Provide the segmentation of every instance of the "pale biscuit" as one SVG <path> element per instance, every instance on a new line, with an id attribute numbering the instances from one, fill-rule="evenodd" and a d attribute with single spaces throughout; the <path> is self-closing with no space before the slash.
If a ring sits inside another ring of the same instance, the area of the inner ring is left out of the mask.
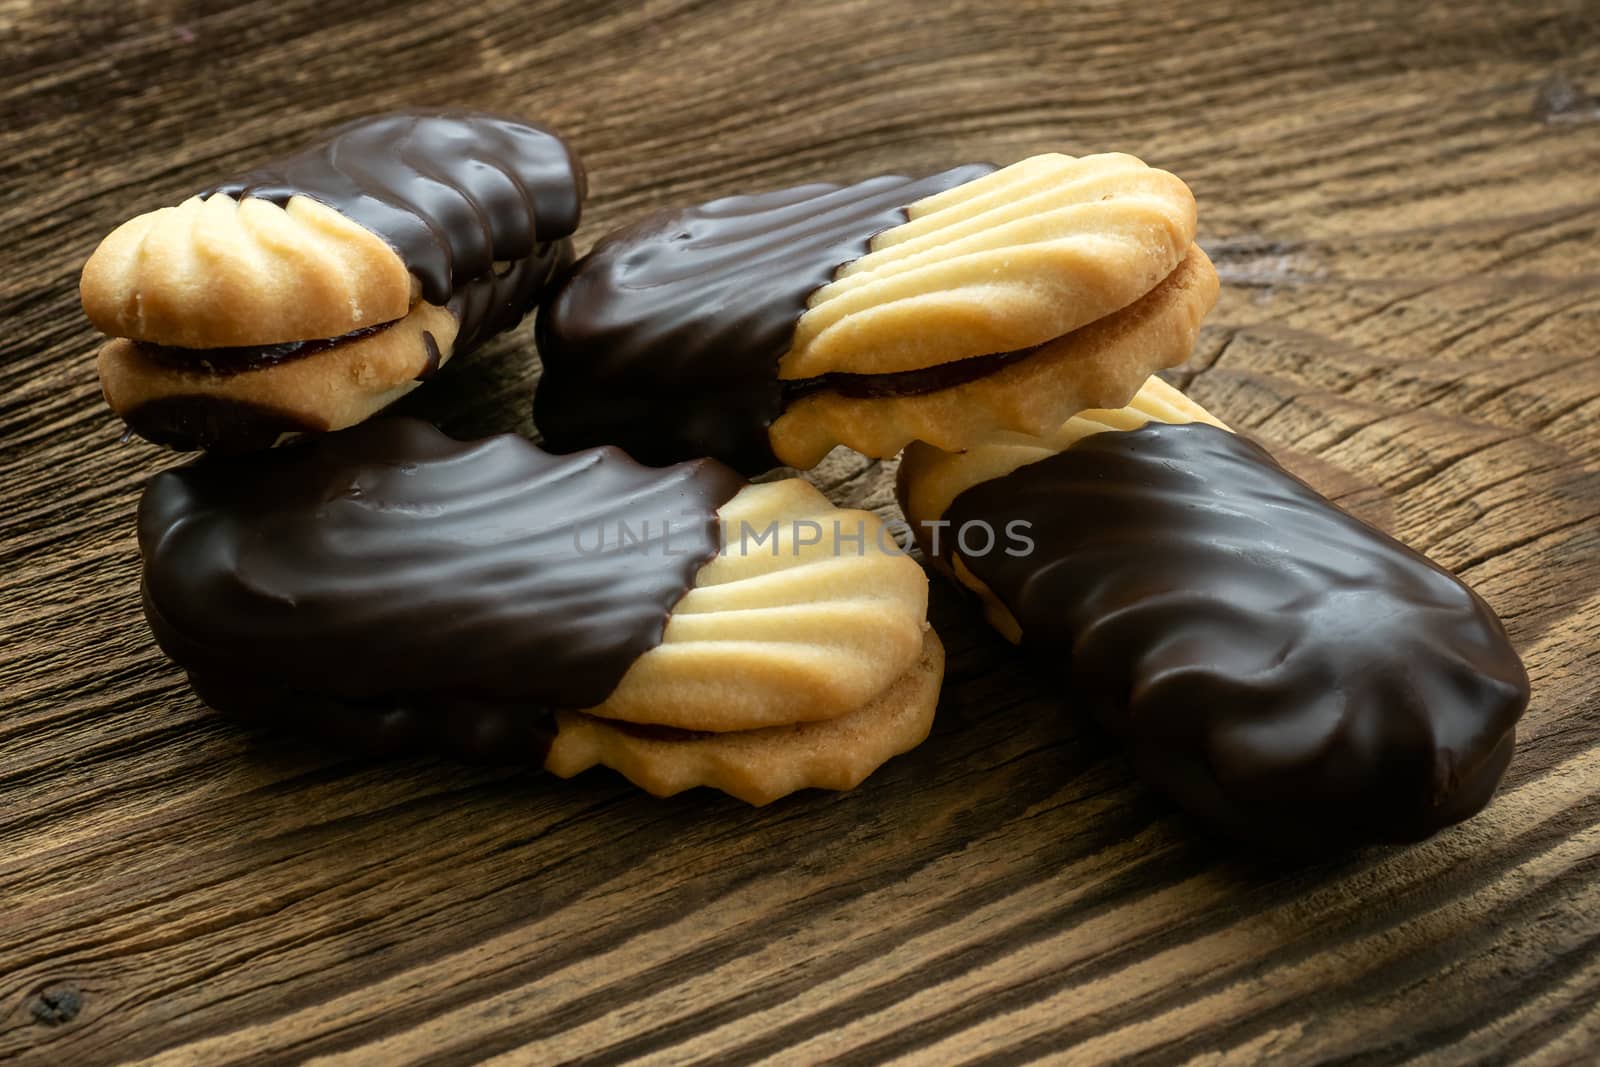
<path id="1" fill-rule="evenodd" d="M 869 253 L 840 268 L 835 280 L 812 294 L 778 370 L 780 379 L 808 379 L 832 372 L 883 374 L 927 368 L 975 356 L 1014 351 L 1044 344 L 1131 304 L 1166 278 L 1189 252 L 1196 229 L 1196 204 L 1183 181 L 1123 153 L 1077 158 L 1052 153 L 1031 158 L 909 205 L 907 222 L 875 237 Z"/>
<path id="2" fill-rule="evenodd" d="M 715 788 L 754 805 L 763 805 L 804 788 L 851 790 L 886 761 L 917 746 L 927 737 L 935 713 L 944 667 L 944 651 L 934 631 L 925 628 L 917 659 L 886 688 L 844 715 L 826 720 L 735 732 L 649 736 L 594 716 L 571 712 L 557 713 L 558 730 L 546 759 L 546 769 L 566 779 L 599 764 L 610 767 L 653 795 L 669 796 L 697 786 Z"/>
<path id="3" fill-rule="evenodd" d="M 1125 404 L 1151 372 L 1183 362 L 1191 352 L 1201 322 L 1218 298 L 1218 279 L 1211 263 L 1199 246 L 1190 246 L 1188 254 L 1160 283 L 1129 306 L 1078 328 L 1019 360 L 975 380 L 920 395 L 889 397 L 852 397 L 825 390 L 793 401 L 769 428 L 769 441 L 778 460 L 797 468 L 809 468 L 840 443 L 871 457 L 889 458 L 915 440 L 952 452 L 977 446 L 998 430 L 1043 435 L 1075 411 Z"/>
<path id="4" fill-rule="evenodd" d="M 1011 431 L 996 433 L 963 452 L 949 452 L 921 443 L 913 444 L 905 450 L 897 477 L 897 496 L 902 510 L 925 554 L 933 565 L 976 594 L 990 624 L 1011 642 L 1020 643 L 1022 629 L 1013 615 L 981 580 L 971 573 L 956 551 L 947 557 L 932 552 L 931 537 L 935 522 L 943 516 L 957 496 L 969 488 L 1003 477 L 1022 467 L 1055 455 L 1083 438 L 1098 432 L 1134 430 L 1152 420 L 1172 424 L 1203 422 L 1228 430 L 1227 426 L 1193 400 L 1158 377 L 1151 376 L 1124 408 L 1083 410 L 1055 427 L 1037 434 Z"/>
<path id="5" fill-rule="evenodd" d="M 964 452 L 951 452 L 917 442 L 906 449 L 899 467 L 897 489 L 902 510 L 919 534 L 925 533 L 924 523 L 941 518 L 957 495 L 971 486 L 999 478 L 1019 468 L 1059 452 L 1092 433 L 1110 430 L 1133 430 L 1152 420 L 1173 424 L 1201 421 L 1227 429 L 1221 421 L 1173 386 L 1156 376 L 1147 379 L 1124 408 L 1083 410 L 1050 429 L 1037 433 L 1008 431 L 993 434 Z"/>
<path id="6" fill-rule="evenodd" d="M 283 208 L 270 200 L 217 194 L 140 215 L 122 224 L 100 243 L 84 268 L 80 282 L 81 302 L 91 323 L 103 333 L 162 345 L 197 349 L 254 346 L 334 337 L 404 317 L 414 299 L 415 283 L 400 255 L 382 238 L 329 207 L 305 196 L 293 196 Z"/>
<path id="7" fill-rule="evenodd" d="M 458 318 L 443 307 L 420 303 L 395 324 L 366 336 L 344 341 L 317 353 L 256 369 L 231 373 L 216 373 L 200 361 L 190 368 L 152 357 L 131 340 L 118 338 L 101 347 L 98 363 L 103 392 L 111 409 L 121 417 L 135 417 L 141 406 L 160 401 L 199 398 L 235 402 L 282 415 L 311 431 L 335 429 L 353 425 L 377 413 L 421 384 L 419 378 L 431 372 L 433 355 L 424 335 L 432 336 L 440 367 L 449 361 L 458 329 Z"/>
<path id="8" fill-rule="evenodd" d="M 791 479 L 746 487 L 718 510 L 724 529 L 724 551 L 698 571 L 693 588 L 673 607 L 661 643 L 638 657 L 605 702 L 589 710 L 598 717 L 702 731 L 738 731 L 836 718 L 860 707 L 913 665 L 923 647 L 928 589 L 925 572 L 903 552 L 881 520 L 871 513 L 837 508 L 807 482 Z"/>

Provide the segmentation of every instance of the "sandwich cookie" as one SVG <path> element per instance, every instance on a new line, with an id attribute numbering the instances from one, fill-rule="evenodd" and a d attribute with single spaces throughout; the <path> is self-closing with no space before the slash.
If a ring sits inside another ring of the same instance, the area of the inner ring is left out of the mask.
<path id="1" fill-rule="evenodd" d="M 535 419 L 547 445 L 561 452 L 608 442 L 656 465 L 708 454 L 751 474 L 780 464 L 808 469 L 839 443 L 873 457 L 891 457 L 913 439 L 962 450 L 998 428 L 1042 433 L 1079 409 L 1123 405 L 1151 372 L 1187 358 L 1200 320 L 1216 300 L 1217 278 L 1205 254 L 1193 245 L 1196 203 L 1182 180 L 1121 153 L 1075 158 L 1051 153 L 1000 169 L 972 164 L 919 180 L 888 175 L 852 185 L 815 184 L 660 213 L 602 239 L 543 300 L 535 332 L 544 369 L 535 398 Z"/>
<path id="2" fill-rule="evenodd" d="M 98 246 L 83 270 L 80 289 L 84 310 L 95 327 L 114 338 L 101 348 L 98 363 L 103 392 L 111 408 L 139 435 L 172 448 L 246 451 L 273 445 L 288 435 L 333 430 L 359 423 L 412 390 L 453 359 L 515 325 L 532 309 L 554 272 L 568 262 L 586 185 L 583 169 L 571 149 L 553 132 L 529 123 L 482 113 L 385 114 L 345 124 L 308 148 L 207 188 L 177 206 L 142 214 L 118 227 Z"/>
<path id="3" fill-rule="evenodd" d="M 705 784 L 758 804 L 808 786 L 849 789 L 887 759 L 920 743 L 931 725 L 942 674 L 942 649 L 926 621 L 927 578 L 870 513 L 838 509 L 798 479 L 753 486 L 713 460 L 647 469 L 612 447 L 553 457 L 513 434 L 459 443 L 417 419 L 389 418 L 242 457 L 208 456 L 153 478 L 141 501 L 139 523 L 145 614 L 162 650 L 185 669 L 201 699 L 218 711 L 323 735 L 370 753 L 427 752 L 544 766 L 564 777 L 603 763 L 659 795 Z"/>
<path id="4" fill-rule="evenodd" d="M 1034 655 L 1074 706 L 1090 713 L 1129 747 L 1137 772 L 1190 811 L 1234 835 L 1299 851 L 1422 838 L 1483 808 L 1506 767 L 1529 692 L 1525 670 L 1494 613 L 1472 590 L 1430 560 L 1342 511 L 1175 389 L 1154 378 L 1121 410 L 1083 412 L 1045 435 L 999 434 L 959 456 L 921 445 L 907 450 L 900 473 L 899 498 L 926 551 L 978 598 L 996 629 Z"/>

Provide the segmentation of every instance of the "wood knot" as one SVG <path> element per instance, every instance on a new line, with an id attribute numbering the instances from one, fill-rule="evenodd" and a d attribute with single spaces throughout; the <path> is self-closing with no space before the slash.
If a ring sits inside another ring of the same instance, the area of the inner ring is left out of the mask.
<path id="1" fill-rule="evenodd" d="M 82 993 L 75 983 L 68 980 L 47 985 L 37 995 L 31 1006 L 31 1012 L 35 1021 L 41 1025 L 56 1026 L 70 1022 L 80 1013 L 83 1002 Z"/>

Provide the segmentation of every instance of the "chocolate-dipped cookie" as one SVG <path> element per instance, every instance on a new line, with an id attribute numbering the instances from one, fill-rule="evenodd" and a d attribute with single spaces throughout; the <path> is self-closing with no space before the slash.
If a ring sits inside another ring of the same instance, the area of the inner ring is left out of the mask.
<path id="1" fill-rule="evenodd" d="M 664 212 L 603 238 L 543 300 L 536 333 L 544 370 L 535 398 L 535 419 L 547 444 L 560 451 L 614 442 L 649 464 L 710 454 L 750 474 L 780 464 L 808 468 L 839 443 L 872 456 L 892 456 L 913 439 L 959 450 L 997 428 L 1041 432 L 1079 409 L 1124 404 L 1153 370 L 1183 361 L 1217 292 L 1216 272 L 1194 244 L 1195 203 L 1184 182 L 1125 154 L 1077 158 L 1043 154 L 1008 167 L 964 166 L 922 179 L 880 177 L 848 186 L 817 184 Z"/>
<path id="2" fill-rule="evenodd" d="M 917 445 L 906 452 L 899 483 L 902 505 L 929 554 L 978 595 L 995 627 L 1035 656 L 1075 708 L 1088 712 L 1128 745 L 1138 772 L 1192 812 L 1237 836 L 1304 852 L 1359 843 L 1415 840 L 1475 813 L 1485 805 L 1512 755 L 1515 725 L 1530 695 L 1525 671 L 1492 610 L 1459 580 L 1421 555 L 1342 511 L 1170 386 L 1152 378 L 1127 409 L 1084 412 L 1047 435 L 1001 434 L 960 456 Z"/>
<path id="3" fill-rule="evenodd" d="M 354 428 L 242 457 L 207 457 L 155 477 L 140 502 L 139 531 L 146 616 L 161 648 L 187 671 L 200 697 L 219 711 L 330 736 L 370 752 L 441 751 L 471 758 L 523 761 L 569 775 L 603 762 L 657 793 L 708 784 L 757 804 L 809 785 L 847 789 L 888 758 L 922 741 L 932 720 L 943 656 L 926 620 L 926 578 L 871 514 L 837 509 L 798 479 L 752 486 L 713 460 L 647 469 L 612 447 L 553 457 L 513 434 L 462 444 L 417 420 L 385 417 Z"/>
<path id="4" fill-rule="evenodd" d="M 568 262 L 585 190 L 584 169 L 558 135 L 536 125 L 484 113 L 386 114 L 346 123 L 306 149 L 205 189 L 181 204 L 137 216 L 105 237 L 84 268 L 80 289 L 86 315 L 111 340 L 99 351 L 99 371 L 106 400 L 137 434 L 168 447 L 246 451 L 275 444 L 287 435 L 338 429 L 362 421 L 413 389 L 451 360 L 517 323 L 532 309 L 553 274 Z"/>

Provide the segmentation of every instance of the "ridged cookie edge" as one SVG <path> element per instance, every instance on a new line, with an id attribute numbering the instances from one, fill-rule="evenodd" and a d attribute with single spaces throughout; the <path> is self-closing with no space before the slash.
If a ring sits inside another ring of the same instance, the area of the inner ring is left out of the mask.
<path id="1" fill-rule="evenodd" d="M 415 283 L 398 252 L 377 235 L 316 200 L 293 196 L 285 206 L 249 196 L 241 200 L 219 194 L 142 214 L 120 225 L 100 243 L 85 265 L 80 281 L 80 298 L 87 317 L 101 333 L 168 346 L 191 348 L 239 347 L 328 338 L 405 317 L 412 303 Z"/>
<path id="2" fill-rule="evenodd" d="M 1050 154 L 1031 158 L 909 205 L 907 222 L 876 236 L 868 254 L 844 266 L 835 281 L 813 293 L 778 372 L 782 379 L 804 379 L 832 372 L 879 374 L 899 372 L 1041 345 L 1130 305 L 1167 278 L 1187 254 L 1195 236 L 1197 210 L 1192 193 L 1180 179 L 1123 153 L 1078 157 Z"/>
<path id="3" fill-rule="evenodd" d="M 636 785 L 657 796 L 669 796 L 701 785 L 717 789 L 755 806 L 764 805 L 804 788 L 850 790 L 888 760 L 919 745 L 928 735 L 934 717 L 944 669 L 944 651 L 935 633 L 927 628 L 916 661 L 879 694 L 844 715 L 827 720 L 744 731 L 664 739 L 641 736 L 595 716 L 570 712 L 559 713 L 557 734 L 546 760 L 546 769 L 566 779 L 600 764 L 614 769 Z"/>
<path id="4" fill-rule="evenodd" d="M 919 656 L 926 624 L 927 576 L 893 539 L 892 532 L 872 513 L 837 508 L 806 481 L 790 480 L 747 486 L 718 511 L 726 534 L 722 553 L 700 569 L 693 587 L 672 610 L 660 644 L 640 656 L 605 702 L 589 710 L 598 717 L 696 730 L 733 731 L 836 718 L 860 706 L 902 674 Z"/>
<path id="5" fill-rule="evenodd" d="M 1214 267 L 1197 245 L 1164 282 L 1131 306 L 1077 330 L 986 377 L 926 394 L 887 398 L 856 398 L 826 391 L 806 396 L 792 403 L 769 428 L 769 446 L 781 462 L 803 470 L 817 464 L 834 446 L 843 445 L 874 458 L 889 458 L 917 440 L 951 452 L 972 448 L 1000 431 L 1041 435 L 1082 409 L 1115 407 L 1127 402 L 1151 373 L 1183 362 L 1190 355 L 1201 323 L 1217 299 L 1218 282 Z"/>

